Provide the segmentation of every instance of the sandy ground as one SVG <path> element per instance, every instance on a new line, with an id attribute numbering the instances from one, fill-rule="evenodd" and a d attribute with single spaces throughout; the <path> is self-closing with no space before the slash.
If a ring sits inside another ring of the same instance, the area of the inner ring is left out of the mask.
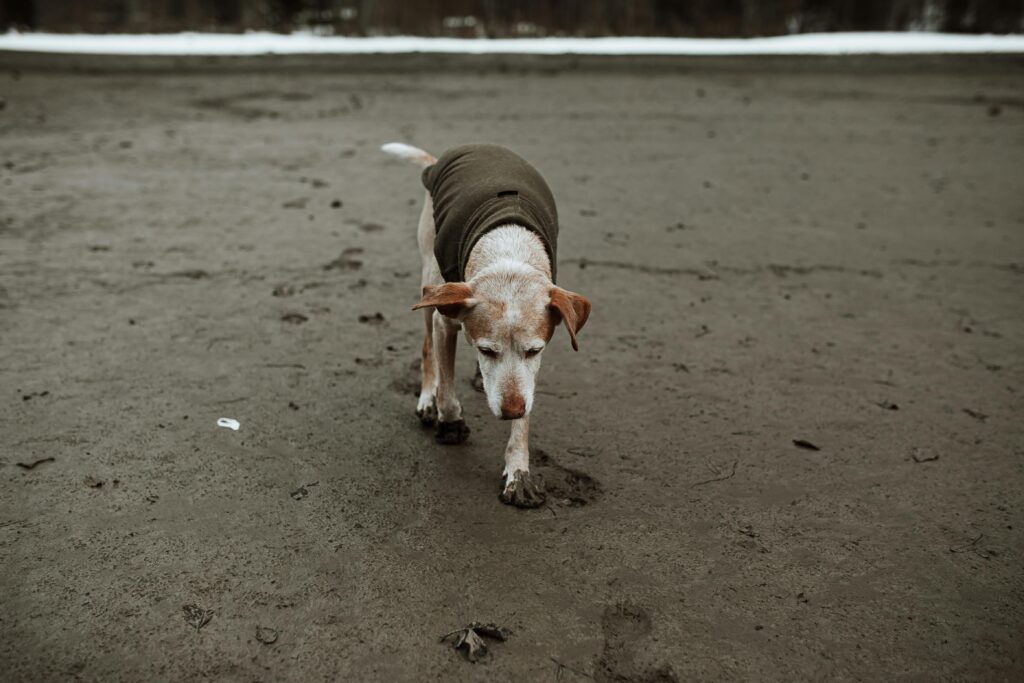
<path id="1" fill-rule="evenodd" d="M 0 665 L 6 680 L 591 680 L 1020 680 L 1024 673 L 1024 297 L 1024 62 L 1019 58 L 797 60 L 359 59 L 289 60 L 88 60 L 1 55 L 0 66 Z M 508 508 L 497 501 L 506 429 L 469 385 L 473 362 L 464 347 L 459 362 L 471 440 L 461 447 L 439 447 L 413 416 L 420 332 L 415 224 L 422 196 L 416 170 L 376 151 L 394 139 L 436 150 L 470 140 L 512 145 L 546 174 L 562 211 L 560 284 L 589 296 L 595 308 L 574 355 L 562 330 L 546 355 L 532 427 L 533 460 L 548 481 L 549 505 L 534 511 Z M 494 622 L 514 632 L 475 665 L 437 638 L 472 621 Z M 199 631 L 185 621 L 186 604 L 214 613 Z M 214 426 L 220 416 L 240 420 L 238 432 Z"/>

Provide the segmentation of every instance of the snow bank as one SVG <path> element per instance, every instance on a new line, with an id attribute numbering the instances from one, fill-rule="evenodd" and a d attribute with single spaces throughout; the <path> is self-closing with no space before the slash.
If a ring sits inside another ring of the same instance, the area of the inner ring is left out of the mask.
<path id="1" fill-rule="evenodd" d="M 975 35 L 887 32 L 859 33 L 826 33 L 743 39 L 609 38 L 465 39 L 408 37 L 373 37 L 369 38 L 327 37 L 308 33 L 280 34 L 253 32 L 241 34 L 180 33 L 176 34 L 109 35 L 59 34 L 10 32 L 0 36 L 0 50 L 37 52 L 115 55 L 217 55 L 231 56 L 274 54 L 389 54 L 412 53 L 634 55 L 824 55 L 863 54 L 1024 53 L 1024 35 Z"/>

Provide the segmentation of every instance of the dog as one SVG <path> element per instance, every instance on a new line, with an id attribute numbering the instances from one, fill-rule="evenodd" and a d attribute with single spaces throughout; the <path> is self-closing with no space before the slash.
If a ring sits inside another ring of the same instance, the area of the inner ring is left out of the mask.
<path id="1" fill-rule="evenodd" d="M 435 427 L 435 438 L 442 444 L 461 444 L 469 434 L 455 390 L 454 366 L 459 328 L 476 352 L 478 371 L 490 411 L 498 418 L 512 421 L 510 437 L 505 450 L 500 501 L 518 507 L 537 507 L 546 500 L 542 483 L 530 476 L 528 439 L 529 421 L 542 354 L 559 324 L 564 324 L 574 350 L 578 350 L 577 336 L 588 319 L 592 304 L 583 296 L 556 286 L 557 212 L 551 191 L 538 171 L 509 149 L 495 145 L 467 145 L 450 149 L 438 159 L 419 148 L 400 143 L 383 144 L 382 151 L 421 166 L 426 195 L 418 226 L 418 243 L 422 261 L 422 297 L 411 309 L 424 311 L 425 334 L 422 350 L 422 382 L 416 413 L 423 425 Z"/>

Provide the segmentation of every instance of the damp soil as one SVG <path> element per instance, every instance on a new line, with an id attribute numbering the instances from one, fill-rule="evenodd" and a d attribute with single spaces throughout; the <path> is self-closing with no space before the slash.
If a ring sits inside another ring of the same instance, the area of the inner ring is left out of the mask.
<path id="1" fill-rule="evenodd" d="M 1024 413 L 1024 250 L 1022 61 L 1018 58 L 685 59 L 477 58 L 110 59 L 2 54 L 0 63 L 0 453 L 0 668 L 6 680 L 629 680 L 1023 680 Z M 508 430 L 472 389 L 473 359 L 460 340 L 457 388 L 471 434 L 460 445 L 440 445 L 414 414 L 423 317 L 408 310 L 420 295 L 415 228 L 422 201 L 418 170 L 379 154 L 379 144 L 397 139 L 434 151 L 473 140 L 510 144 L 546 174 L 562 213 L 559 282 L 594 303 L 576 354 L 560 330 L 545 353 L 530 430 L 535 470 L 546 483 L 547 501 L 535 510 L 503 506 L 497 498 Z M 438 637 L 474 622 L 499 624 L 512 634 L 474 664 Z M 220 416 L 239 420 L 239 431 L 217 428 Z"/>

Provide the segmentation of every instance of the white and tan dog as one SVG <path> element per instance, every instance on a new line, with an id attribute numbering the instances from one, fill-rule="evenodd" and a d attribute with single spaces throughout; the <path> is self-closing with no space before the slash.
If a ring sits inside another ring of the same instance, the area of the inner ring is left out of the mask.
<path id="1" fill-rule="evenodd" d="M 565 324 L 574 349 L 578 349 L 576 335 L 588 319 L 591 305 L 584 297 L 556 286 L 552 278 L 554 248 L 535 230 L 513 222 L 491 225 L 480 232 L 465 250 L 459 281 L 446 280 L 435 243 L 441 221 L 452 221 L 451 216 L 436 216 L 433 196 L 428 190 L 419 220 L 418 242 L 422 260 L 422 298 L 412 309 L 424 309 L 425 335 L 422 350 L 422 384 L 416 412 L 425 425 L 436 425 L 436 439 L 448 445 L 464 441 L 469 434 L 455 390 L 454 370 L 457 338 L 460 327 L 475 350 L 488 405 L 494 416 L 512 421 L 511 435 L 506 447 L 501 501 L 520 507 L 536 507 L 544 502 L 544 489 L 530 478 L 528 432 L 537 376 L 544 350 L 559 322 Z M 384 144 L 383 151 L 413 162 L 427 170 L 439 161 L 421 149 L 398 143 Z M 473 193 L 458 186 L 446 188 L 460 202 Z M 504 148 L 485 146 L 506 153 L 534 173 L 533 168 Z M 514 192 L 506 191 L 497 193 L 502 198 Z M 542 189 L 551 197 L 541 178 Z M 557 237 L 557 216 L 553 233 Z"/>

